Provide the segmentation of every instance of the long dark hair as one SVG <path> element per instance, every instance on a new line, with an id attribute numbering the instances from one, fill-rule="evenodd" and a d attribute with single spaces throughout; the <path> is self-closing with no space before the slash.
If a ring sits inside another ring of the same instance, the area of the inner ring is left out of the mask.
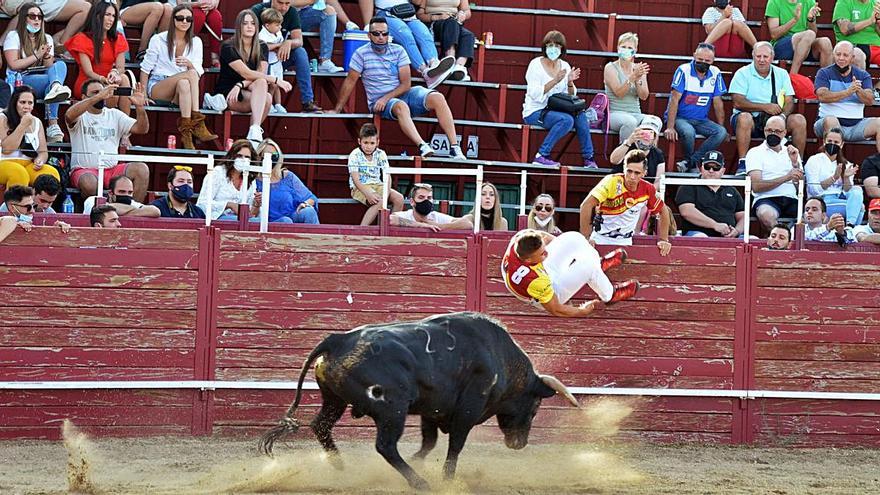
<path id="1" fill-rule="evenodd" d="M 31 2 L 27 2 L 21 6 L 18 12 L 18 19 L 15 30 L 19 37 L 21 49 L 20 53 L 24 54 L 25 57 L 33 55 L 36 49 L 46 44 L 45 27 L 45 18 L 44 18 L 40 29 L 35 35 L 35 42 L 31 42 L 30 33 L 26 27 L 28 22 L 27 15 L 30 10 L 35 8 L 39 10 L 41 15 L 44 13 L 38 4 Z M 39 59 L 35 65 L 42 65 L 43 61 Z"/>
<path id="2" fill-rule="evenodd" d="M 259 20 L 256 14 L 251 9 L 245 9 L 239 12 L 235 21 L 235 29 L 232 41 L 233 47 L 241 58 L 242 58 L 246 65 L 258 64 L 262 56 L 261 49 L 261 45 L 257 31 L 251 40 L 250 46 L 245 46 L 241 33 L 241 27 L 245 18 L 248 16 L 252 17 L 256 26 L 259 26 Z"/>
<path id="3" fill-rule="evenodd" d="M 825 140 L 829 134 L 833 133 L 837 133 L 841 138 L 841 143 L 845 142 L 843 138 L 844 137 L 843 130 L 839 127 L 833 127 L 824 133 L 822 140 L 821 149 L 824 153 L 824 148 Z M 842 144 L 836 156 L 836 160 L 837 164 L 841 164 L 845 166 L 847 163 L 843 150 Z"/>
<path id="4" fill-rule="evenodd" d="M 100 61 L 103 42 L 105 38 L 115 43 L 118 35 L 119 10 L 117 5 L 106 0 L 98 0 L 91 8 L 88 14 L 88 19 L 85 32 L 89 34 L 93 43 L 94 61 Z M 108 8 L 114 9 L 115 17 L 113 26 L 105 32 L 103 26 L 103 18 Z"/>
<path id="5" fill-rule="evenodd" d="M 236 158 L 237 153 L 244 148 L 248 148 L 251 153 L 251 161 L 256 160 L 257 155 L 254 147 L 250 141 L 246 139 L 239 139 L 234 141 L 223 159 L 224 164 L 226 168 L 226 178 L 231 182 L 234 169 L 233 163 Z M 242 172 L 242 176 L 247 173 L 249 182 L 257 176 L 249 172 Z"/>
<path id="6" fill-rule="evenodd" d="M 17 104 L 22 94 L 26 93 L 30 93 L 36 101 L 35 91 L 29 86 L 24 85 L 15 87 L 8 104 L 4 112 L 7 119 L 7 127 L 10 133 L 21 123 L 21 117 L 18 112 L 17 108 Z"/>
<path id="7" fill-rule="evenodd" d="M 175 16 L 181 11 L 185 10 L 190 12 L 191 16 L 193 15 L 192 6 L 188 3 L 180 3 L 174 7 L 168 27 L 167 36 L 167 49 L 169 57 L 173 62 L 175 58 L 174 41 L 176 37 L 176 31 Z M 185 45 L 184 55 L 192 51 L 193 28 L 194 22 L 191 21 L 184 35 Z"/>

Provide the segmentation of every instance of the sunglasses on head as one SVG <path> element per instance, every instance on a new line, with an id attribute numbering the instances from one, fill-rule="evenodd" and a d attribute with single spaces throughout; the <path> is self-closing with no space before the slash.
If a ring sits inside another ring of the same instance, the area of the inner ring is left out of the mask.
<path id="1" fill-rule="evenodd" d="M 535 211 L 542 212 L 540 211 L 552 212 L 554 208 L 553 206 L 549 205 L 538 204 L 534 206 Z"/>
<path id="2" fill-rule="evenodd" d="M 44 17 L 43 14 L 38 14 L 29 13 L 28 12 L 27 17 L 29 20 L 43 20 Z"/>
<path id="3" fill-rule="evenodd" d="M 192 167 L 188 166 L 176 165 L 172 167 L 177 171 L 181 171 L 192 172 Z"/>
<path id="4" fill-rule="evenodd" d="M 389 32 L 387 31 L 370 31 L 370 34 L 377 37 L 384 37 L 388 36 Z"/>
<path id="5" fill-rule="evenodd" d="M 192 23 L 193 19 L 193 17 L 191 16 L 187 16 L 177 15 L 175 16 L 174 17 L 175 21 L 180 22 Z"/>

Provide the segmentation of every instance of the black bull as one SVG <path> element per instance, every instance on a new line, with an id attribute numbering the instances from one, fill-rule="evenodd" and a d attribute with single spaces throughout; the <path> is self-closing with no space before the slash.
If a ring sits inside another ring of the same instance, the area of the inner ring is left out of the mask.
<path id="1" fill-rule="evenodd" d="M 270 456 L 275 442 L 300 427 L 293 416 L 300 402 L 304 377 L 316 360 L 315 373 L 322 397 L 322 407 L 311 423 L 311 429 L 336 466 L 341 466 L 331 431 L 350 403 L 353 417 L 371 416 L 377 427 L 376 450 L 416 488 L 428 488 L 427 484 L 398 453 L 397 443 L 403 433 L 407 414 L 421 415 L 422 446 L 414 458 L 424 458 L 436 444 L 439 429 L 450 436 L 444 474 L 447 479 L 454 477 L 458 457 L 472 428 L 495 415 L 508 447 L 518 450 L 526 446 L 532 422 L 543 399 L 560 392 L 576 407 L 578 402 L 555 377 L 536 374 L 528 357 L 499 322 L 477 313 L 455 313 L 430 317 L 418 322 L 363 326 L 343 334 L 330 334 L 308 356 L 299 379 L 295 400 L 279 424 L 264 434 L 260 441 L 260 450 Z"/>

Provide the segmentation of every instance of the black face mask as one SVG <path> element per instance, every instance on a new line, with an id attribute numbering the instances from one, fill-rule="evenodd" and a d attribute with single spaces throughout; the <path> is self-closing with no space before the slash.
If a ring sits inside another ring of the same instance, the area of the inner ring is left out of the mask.
<path id="1" fill-rule="evenodd" d="M 699 61 L 695 61 L 694 64 L 695 69 L 700 73 L 705 73 L 709 71 L 710 65 L 709 63 Z"/>
<path id="2" fill-rule="evenodd" d="M 765 137 L 767 143 L 771 148 L 780 145 L 782 138 L 779 136 L 775 134 L 770 134 Z"/>
<path id="3" fill-rule="evenodd" d="M 848 72 L 850 70 L 850 66 L 849 65 L 842 67 L 836 64 L 834 64 L 835 67 L 840 74 L 844 74 Z"/>
<path id="4" fill-rule="evenodd" d="M 832 156 L 836 155 L 839 153 L 840 149 L 840 145 L 832 143 L 826 143 L 824 146 L 826 153 Z"/>
<path id="5" fill-rule="evenodd" d="M 414 210 L 419 214 L 423 216 L 429 215 L 433 210 L 433 202 L 429 199 L 419 202 L 415 203 Z"/>
<path id="6" fill-rule="evenodd" d="M 115 199 L 113 202 L 126 205 L 131 205 L 133 200 L 132 196 L 115 195 Z"/>
<path id="7" fill-rule="evenodd" d="M 93 106 L 95 109 L 100 110 L 104 108 L 105 106 L 105 100 L 99 100 L 99 101 L 93 104 Z"/>

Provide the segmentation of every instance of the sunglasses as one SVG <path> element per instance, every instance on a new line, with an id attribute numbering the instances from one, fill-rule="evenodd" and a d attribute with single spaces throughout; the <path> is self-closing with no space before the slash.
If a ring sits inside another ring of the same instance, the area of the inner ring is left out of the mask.
<path id="1" fill-rule="evenodd" d="M 27 17 L 29 20 L 43 20 L 44 16 L 41 14 L 36 14 L 29 13 L 28 12 Z"/>
<path id="2" fill-rule="evenodd" d="M 388 31 L 370 31 L 370 34 L 376 37 L 387 37 L 389 33 Z"/>
<path id="3" fill-rule="evenodd" d="M 194 17 L 190 16 L 181 16 L 177 15 L 179 16 L 174 16 L 174 20 L 178 22 L 181 22 L 192 23 Z"/>
<path id="4" fill-rule="evenodd" d="M 173 170 L 180 171 L 184 171 L 189 172 L 191 173 L 193 169 L 191 168 L 193 167 L 187 166 L 176 165 L 172 167 L 175 169 Z"/>
<path id="5" fill-rule="evenodd" d="M 549 213 L 553 211 L 554 207 L 550 205 L 548 205 L 538 204 L 534 206 L 535 211 L 542 212 L 540 211 L 545 211 Z"/>
<path id="6" fill-rule="evenodd" d="M 22 209 L 25 211 L 30 212 L 34 210 L 34 204 L 29 204 L 25 205 L 19 204 L 11 204 L 17 209 Z"/>
<path id="7" fill-rule="evenodd" d="M 704 163 L 703 168 L 708 171 L 719 171 L 723 168 L 719 165 L 715 165 L 705 164 Z"/>

